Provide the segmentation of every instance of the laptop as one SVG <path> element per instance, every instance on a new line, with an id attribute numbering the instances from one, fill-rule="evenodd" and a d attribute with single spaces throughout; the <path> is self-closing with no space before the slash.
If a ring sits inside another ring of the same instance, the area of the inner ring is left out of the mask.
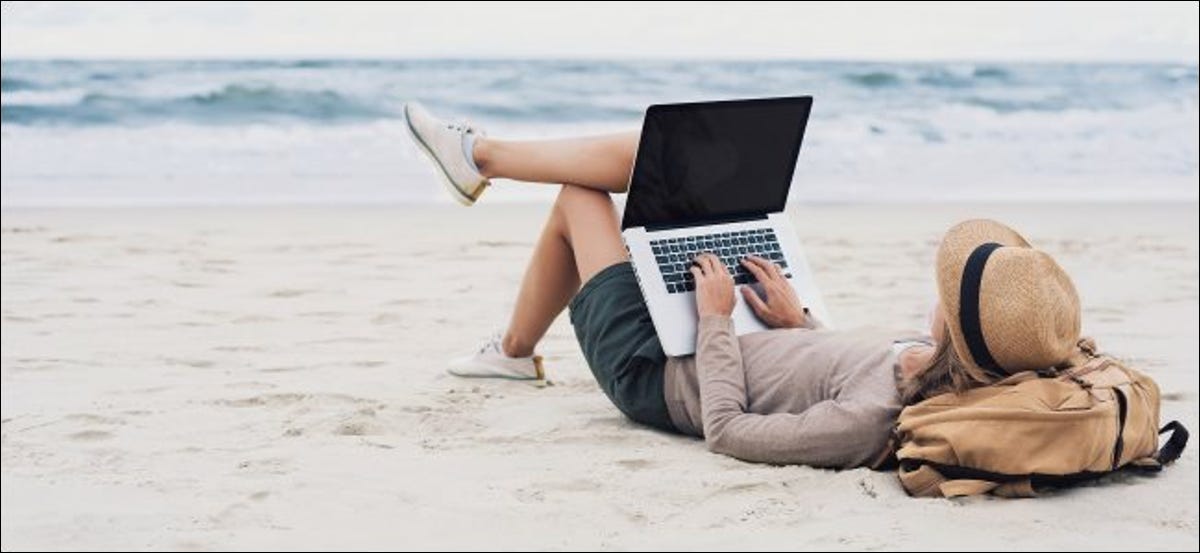
<path id="1" fill-rule="evenodd" d="M 812 97 L 795 97 L 654 105 L 646 111 L 622 221 L 622 237 L 629 252 L 641 290 L 665 353 L 675 357 L 696 352 L 697 316 L 693 278 L 688 270 L 694 256 L 706 251 L 719 256 L 733 276 L 737 287 L 752 286 L 762 296 L 762 289 L 739 262 L 748 255 L 758 255 L 780 264 L 804 306 L 826 326 L 831 322 L 791 223 L 783 213 L 812 103 Z M 767 329 L 740 294 L 735 292 L 736 304 L 732 316 L 738 336 Z"/>

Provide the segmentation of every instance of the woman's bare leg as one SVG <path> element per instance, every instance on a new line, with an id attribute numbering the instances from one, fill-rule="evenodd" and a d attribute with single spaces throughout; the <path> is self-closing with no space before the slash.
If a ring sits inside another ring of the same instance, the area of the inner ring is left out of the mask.
<path id="1" fill-rule="evenodd" d="M 591 137 L 534 141 L 512 141 L 481 138 L 476 140 L 473 153 L 475 164 L 486 178 L 503 178 L 536 183 L 568 184 L 608 192 L 621 193 L 626 191 L 637 147 L 638 133 L 634 131 L 616 134 Z"/>
<path id="2" fill-rule="evenodd" d="M 578 186 L 564 185 L 561 189 L 526 270 L 507 331 L 503 339 L 503 352 L 510 357 L 524 357 L 530 355 L 556 317 L 562 312 L 581 285 L 604 268 L 629 259 L 620 237 L 618 216 L 608 193 Z"/>

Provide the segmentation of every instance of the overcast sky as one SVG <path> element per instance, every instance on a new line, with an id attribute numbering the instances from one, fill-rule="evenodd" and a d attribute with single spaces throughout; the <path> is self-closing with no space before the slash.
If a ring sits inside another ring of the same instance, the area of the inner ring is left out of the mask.
<path id="1" fill-rule="evenodd" d="M 250 3 L 5 2 L 0 20 L 0 56 L 6 59 L 32 57 L 374 57 L 378 58 L 453 57 L 785 58 L 800 59 L 926 60 L 931 59 L 1138 61 L 1196 62 L 1200 13 L 1197 2 L 1057 3 L 747 3 L 718 4 L 664 3 L 577 4 L 513 3 L 503 5 L 466 3 Z"/>

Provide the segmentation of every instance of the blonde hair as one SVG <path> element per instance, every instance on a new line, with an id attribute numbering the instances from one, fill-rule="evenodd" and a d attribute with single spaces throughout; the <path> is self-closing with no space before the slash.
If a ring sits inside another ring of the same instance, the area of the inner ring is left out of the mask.
<path id="1" fill-rule="evenodd" d="M 902 384 L 899 391 L 904 405 L 910 405 L 931 397 L 946 393 L 960 393 L 969 389 L 993 383 L 1001 379 L 1003 375 L 997 375 L 983 369 L 969 366 L 960 359 L 952 342 L 952 336 L 947 325 L 943 332 L 945 339 L 938 343 L 927 367 L 917 375 Z"/>

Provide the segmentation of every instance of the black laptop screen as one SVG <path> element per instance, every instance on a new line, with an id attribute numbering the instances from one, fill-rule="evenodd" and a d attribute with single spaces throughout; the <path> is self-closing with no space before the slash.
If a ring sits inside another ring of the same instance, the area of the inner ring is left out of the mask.
<path id="1" fill-rule="evenodd" d="M 725 220 L 783 211 L 811 106 L 811 97 L 797 97 L 686 104 L 655 105 L 649 108 L 645 117 L 622 224 L 623 229 L 644 226 L 664 226 Z"/>

